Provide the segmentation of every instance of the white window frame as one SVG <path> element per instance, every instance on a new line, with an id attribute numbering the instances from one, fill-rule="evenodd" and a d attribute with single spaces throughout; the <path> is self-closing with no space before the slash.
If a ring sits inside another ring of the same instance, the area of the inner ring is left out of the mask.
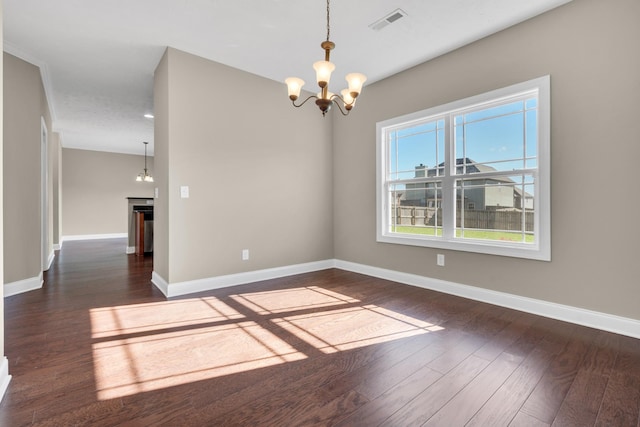
<path id="1" fill-rule="evenodd" d="M 551 261 L 550 166 L 550 75 L 542 77 L 413 113 L 382 121 L 376 124 L 377 143 L 376 153 L 377 171 L 376 194 L 377 242 L 453 250 L 547 261 Z M 387 138 L 390 129 L 394 130 L 402 126 L 410 126 L 426 119 L 482 106 L 499 100 L 523 95 L 537 90 L 538 103 L 537 130 L 537 173 L 535 185 L 534 218 L 535 243 L 526 243 L 455 238 L 455 181 L 463 177 L 455 174 L 455 148 L 455 143 L 452 139 L 452 124 L 448 123 L 445 129 L 445 174 L 442 178 L 443 210 L 443 225 L 442 236 L 431 236 L 390 232 L 391 204 L 388 199 L 389 194 L 388 187 L 394 182 L 388 180 L 389 172 L 389 142 Z M 453 202 L 444 203 L 448 193 Z"/>

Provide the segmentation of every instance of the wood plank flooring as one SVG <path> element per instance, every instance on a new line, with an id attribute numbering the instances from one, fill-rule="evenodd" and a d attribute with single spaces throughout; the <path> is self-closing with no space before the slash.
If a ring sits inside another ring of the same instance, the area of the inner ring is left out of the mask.
<path id="1" fill-rule="evenodd" d="M 46 276 L 43 289 L 5 298 L 5 348 L 13 378 L 0 407 L 0 426 L 536 426 L 640 426 L 640 341 L 626 337 L 339 270 L 328 270 L 166 300 L 150 283 L 152 258 L 124 254 L 124 239 L 66 242 Z"/>

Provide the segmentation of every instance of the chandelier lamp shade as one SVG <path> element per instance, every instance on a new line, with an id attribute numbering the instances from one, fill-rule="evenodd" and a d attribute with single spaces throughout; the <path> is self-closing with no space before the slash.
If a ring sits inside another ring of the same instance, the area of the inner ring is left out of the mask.
<path id="1" fill-rule="evenodd" d="M 335 70 L 335 66 L 330 60 L 330 53 L 335 47 L 335 43 L 330 40 L 330 1 L 327 0 L 327 39 L 321 43 L 321 47 L 325 52 L 325 60 L 314 62 L 313 67 L 316 73 L 316 79 L 317 83 L 320 88 L 320 92 L 315 95 L 310 96 L 300 103 L 296 104 L 305 83 L 302 79 L 295 77 L 289 77 L 284 81 L 287 85 L 289 98 L 295 107 L 300 107 L 311 99 L 315 99 L 315 102 L 322 112 L 323 117 L 330 108 L 336 104 L 338 108 L 343 115 L 347 116 L 355 104 L 357 97 L 361 94 L 363 85 L 367 79 L 365 75 L 358 73 L 351 73 L 346 75 L 346 80 L 348 84 L 348 88 L 342 90 L 339 95 L 329 91 L 329 84 L 332 72 Z"/>
<path id="2" fill-rule="evenodd" d="M 143 143 L 145 148 L 144 161 L 144 167 L 143 172 L 142 172 L 137 176 L 136 181 L 139 182 L 154 182 L 154 180 L 152 176 L 149 172 L 147 166 L 147 148 L 148 142 L 144 141 Z"/>

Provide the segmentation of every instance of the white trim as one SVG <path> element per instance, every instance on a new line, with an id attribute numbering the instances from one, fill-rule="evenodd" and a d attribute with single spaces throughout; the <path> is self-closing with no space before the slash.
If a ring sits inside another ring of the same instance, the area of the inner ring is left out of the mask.
<path id="1" fill-rule="evenodd" d="M 8 368 L 8 359 L 5 357 L 3 357 L 0 366 L 0 402 L 5 394 L 9 384 L 12 377 L 9 373 Z"/>
<path id="2" fill-rule="evenodd" d="M 640 339 L 640 320 L 633 319 L 580 308 L 515 295 L 447 281 L 360 264 L 339 260 L 335 260 L 335 267 L 341 269 L 432 290 L 521 311 L 533 314 L 607 331 Z"/>
<path id="3" fill-rule="evenodd" d="M 266 280 L 333 268 L 335 265 L 335 260 L 325 260 L 313 262 L 259 270 L 227 275 L 174 283 L 169 284 L 159 275 L 154 271 L 152 274 L 152 283 L 167 297 L 171 297 L 211 290 Z"/>
<path id="4" fill-rule="evenodd" d="M 62 246 L 62 241 L 58 244 L 54 244 L 53 247 L 54 251 L 57 250 L 61 250 Z"/>
<path id="5" fill-rule="evenodd" d="M 162 292 L 165 297 L 169 297 L 169 295 L 168 284 L 164 278 L 163 278 L 154 270 L 153 272 L 152 270 L 152 275 L 151 282 Z"/>
<path id="6" fill-rule="evenodd" d="M 135 246 L 127 246 L 126 250 L 126 254 L 131 254 L 135 253 L 135 248 L 136 250 Z"/>
<path id="7" fill-rule="evenodd" d="M 38 276 L 9 283 L 4 284 L 4 297 L 7 297 L 38 289 L 42 288 L 43 284 L 43 276 L 42 271 Z"/>
<path id="8" fill-rule="evenodd" d="M 50 268 L 54 260 L 55 256 L 55 252 L 52 250 L 49 255 L 48 258 L 45 271 L 48 271 Z"/>
<path id="9" fill-rule="evenodd" d="M 128 237 L 128 233 L 112 233 L 110 234 L 96 234 L 76 235 L 72 235 L 62 236 L 61 241 L 61 246 L 63 241 L 67 241 L 88 240 L 101 239 L 124 238 Z"/>

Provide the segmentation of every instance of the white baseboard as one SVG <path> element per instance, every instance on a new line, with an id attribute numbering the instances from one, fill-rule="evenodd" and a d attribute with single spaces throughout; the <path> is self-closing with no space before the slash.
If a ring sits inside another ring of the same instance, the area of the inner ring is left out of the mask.
<path id="1" fill-rule="evenodd" d="M 62 241 L 58 244 L 54 244 L 53 247 L 54 251 L 57 250 L 61 250 L 62 246 Z"/>
<path id="2" fill-rule="evenodd" d="M 0 402 L 5 394 L 11 379 L 11 375 L 9 375 L 8 366 L 8 360 L 5 356 L 0 363 Z"/>
<path id="3" fill-rule="evenodd" d="M 75 235 L 68 235 L 62 236 L 61 240 L 61 244 L 65 241 L 89 240 L 100 239 L 124 238 L 128 237 L 128 233 L 111 233 L 109 234 L 97 234 Z"/>
<path id="4" fill-rule="evenodd" d="M 344 261 L 336 260 L 335 264 L 337 268 L 410 285 L 446 293 L 542 316 L 632 337 L 640 339 L 640 320 L 626 318 L 604 313 L 515 295 L 431 278 Z"/>
<path id="5" fill-rule="evenodd" d="M 135 246 L 127 246 L 126 250 L 126 254 L 131 254 L 135 253 L 135 248 L 136 250 Z"/>
<path id="6" fill-rule="evenodd" d="M 166 296 L 164 297 L 169 297 L 169 293 L 168 284 L 164 278 L 154 271 L 152 271 L 152 275 L 151 282 Z"/>
<path id="7" fill-rule="evenodd" d="M 167 297 L 172 297 L 221 288 L 277 278 L 332 268 L 336 265 L 334 260 L 320 261 L 273 268 L 207 278 L 169 284 L 159 275 L 154 271 L 152 274 L 152 283 Z"/>
<path id="8" fill-rule="evenodd" d="M 46 267 L 44 271 L 48 271 L 50 268 L 54 260 L 55 256 L 55 251 L 54 253 L 53 249 L 49 255 L 46 265 Z"/>
<path id="9" fill-rule="evenodd" d="M 43 284 L 43 275 L 41 272 L 38 276 L 34 277 L 13 282 L 4 284 L 4 297 L 8 297 L 29 291 L 38 289 L 42 288 Z"/>
<path id="10" fill-rule="evenodd" d="M 170 284 L 154 271 L 152 275 L 152 283 L 167 297 L 171 297 L 227 287 L 331 268 L 335 268 L 367 275 L 470 299 L 529 313 L 615 333 L 640 339 L 640 320 L 632 319 L 609 314 L 491 290 L 407 273 L 339 260 L 326 260 L 315 262 L 201 279 Z"/>

